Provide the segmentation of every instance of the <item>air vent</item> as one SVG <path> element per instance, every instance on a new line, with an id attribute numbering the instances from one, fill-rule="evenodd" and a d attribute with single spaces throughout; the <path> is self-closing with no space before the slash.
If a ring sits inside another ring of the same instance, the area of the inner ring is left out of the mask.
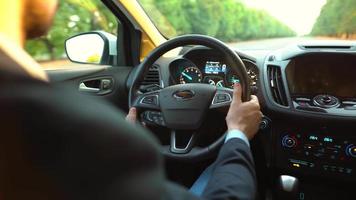
<path id="1" fill-rule="evenodd" d="M 160 76 L 159 67 L 156 65 L 154 65 L 151 67 L 150 68 L 141 84 L 142 86 L 151 85 L 160 85 Z"/>
<path id="2" fill-rule="evenodd" d="M 280 67 L 276 66 L 269 65 L 267 68 L 267 72 L 269 85 L 274 101 L 278 104 L 284 106 L 288 106 L 288 102 L 282 78 L 281 70 Z"/>
<path id="3" fill-rule="evenodd" d="M 353 47 L 351 46 L 350 46 L 344 45 L 346 46 L 340 45 L 307 45 L 303 46 L 300 46 L 304 49 L 328 49 L 343 50 L 349 50 Z"/>

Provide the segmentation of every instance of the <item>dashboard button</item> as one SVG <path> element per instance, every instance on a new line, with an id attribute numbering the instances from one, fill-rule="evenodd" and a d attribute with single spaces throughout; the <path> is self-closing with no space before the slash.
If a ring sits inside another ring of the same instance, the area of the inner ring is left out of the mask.
<path id="1" fill-rule="evenodd" d="M 315 97 L 314 97 L 313 101 L 315 105 L 324 108 L 331 108 L 339 106 L 340 104 L 339 100 L 335 97 L 330 95 L 319 95 Z"/>
<path id="2" fill-rule="evenodd" d="M 289 136 L 289 135 L 285 135 L 287 136 L 284 136 L 282 140 L 282 144 L 284 147 L 291 148 L 295 147 L 297 144 L 297 142 L 295 138 Z"/>
<path id="3" fill-rule="evenodd" d="M 352 105 L 354 106 L 347 106 L 343 108 L 346 110 L 356 110 L 356 105 Z"/>

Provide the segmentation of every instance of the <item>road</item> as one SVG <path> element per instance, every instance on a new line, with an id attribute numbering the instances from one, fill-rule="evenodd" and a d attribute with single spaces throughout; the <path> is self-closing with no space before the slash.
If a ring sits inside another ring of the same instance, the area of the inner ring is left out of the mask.
<path id="1" fill-rule="evenodd" d="M 324 40 L 327 40 L 329 44 L 330 43 L 343 41 L 343 40 L 331 38 L 317 37 L 319 38 L 307 37 L 293 37 L 289 38 L 281 38 L 269 39 L 259 40 L 245 41 L 234 43 L 229 43 L 229 44 L 232 48 L 236 48 L 242 50 L 273 50 L 285 47 L 292 44 L 302 44 L 306 42 L 307 41 L 311 41 L 320 42 Z"/>

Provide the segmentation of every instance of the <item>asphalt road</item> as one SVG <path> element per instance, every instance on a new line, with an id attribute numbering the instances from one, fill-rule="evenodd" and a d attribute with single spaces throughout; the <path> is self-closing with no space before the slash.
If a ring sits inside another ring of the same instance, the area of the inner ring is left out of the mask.
<path id="1" fill-rule="evenodd" d="M 243 50 L 267 50 L 265 49 L 272 50 L 278 49 L 294 44 L 299 44 L 312 41 L 315 42 L 319 42 L 317 43 L 327 40 L 329 44 L 330 43 L 335 42 L 339 42 L 343 40 L 341 40 L 328 38 L 324 38 L 320 37 L 321 38 L 305 37 L 292 37 L 290 38 L 281 38 L 269 39 L 259 40 L 245 41 L 234 43 L 229 43 L 229 45 L 233 48 L 235 48 Z"/>

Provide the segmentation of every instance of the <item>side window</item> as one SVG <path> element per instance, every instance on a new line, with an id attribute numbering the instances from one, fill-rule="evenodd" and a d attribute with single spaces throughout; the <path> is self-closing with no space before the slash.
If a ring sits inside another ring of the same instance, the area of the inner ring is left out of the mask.
<path id="1" fill-rule="evenodd" d="M 107 32 L 112 34 L 117 35 L 118 25 L 117 19 L 105 5 L 100 0 L 60 0 L 59 7 L 52 26 L 47 35 L 34 39 L 26 41 L 26 51 L 33 57 L 46 69 L 50 69 L 63 68 L 64 66 L 68 66 L 72 67 L 81 65 L 72 65 L 67 58 L 64 47 L 64 43 L 66 39 L 72 36 L 83 32 L 94 31 L 98 30 Z"/>

